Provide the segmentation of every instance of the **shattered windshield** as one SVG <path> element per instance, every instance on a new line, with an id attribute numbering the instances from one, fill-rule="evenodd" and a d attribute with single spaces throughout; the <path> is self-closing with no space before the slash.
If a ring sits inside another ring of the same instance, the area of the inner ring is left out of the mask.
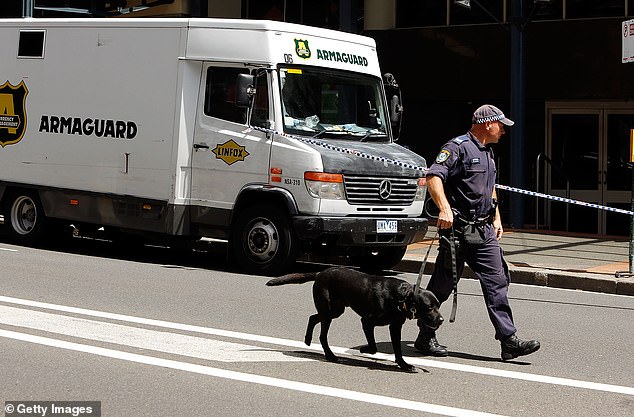
<path id="1" fill-rule="evenodd" d="M 304 67 L 283 67 L 279 70 L 284 124 L 284 132 L 314 137 L 347 139 L 365 141 L 388 141 L 386 114 L 381 94 L 381 79 L 356 73 L 352 74 L 340 71 L 329 71 L 325 69 Z"/>

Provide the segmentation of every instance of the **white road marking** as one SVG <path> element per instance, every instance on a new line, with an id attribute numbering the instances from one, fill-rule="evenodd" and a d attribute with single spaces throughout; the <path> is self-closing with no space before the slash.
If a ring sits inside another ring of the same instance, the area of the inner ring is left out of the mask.
<path id="1" fill-rule="evenodd" d="M 0 323 L 13 326 L 39 330 L 74 337 L 179 355 L 213 361 L 228 362 L 283 362 L 310 361 L 311 359 L 287 355 L 277 350 L 230 342 L 214 340 L 180 334 L 102 322 L 0 305 Z"/>
<path id="2" fill-rule="evenodd" d="M 289 380 L 227 370 L 147 356 L 48 338 L 4 330 L 0 330 L 0 337 L 2 337 L 59 348 L 148 365 L 155 366 L 238 381 L 281 388 L 296 391 L 357 401 L 391 407 L 425 412 L 448 416 L 465 417 L 469 416 L 478 417 L 497 416 L 492 414 L 445 406 L 402 399 L 312 384 Z"/>
<path id="3" fill-rule="evenodd" d="M 321 351 L 321 347 L 315 344 L 307 346 L 302 342 L 298 341 L 204 327 L 137 317 L 74 307 L 52 304 L 3 296 L 0 296 L 0 302 L 47 309 L 57 311 L 126 322 L 153 326 L 161 328 L 199 333 L 288 347 L 299 348 L 306 350 Z M 485 375 L 541 383 L 622 394 L 634 396 L 634 387 L 621 386 L 542 375 L 453 363 L 446 361 L 432 360 L 415 357 L 405 357 L 406 361 L 412 365 Z M 354 354 L 358 355 L 358 351 L 354 351 L 346 348 L 331 346 L 332 351 L 339 354 Z M 367 356 L 379 359 L 394 360 L 393 355 L 379 353 Z"/>
<path id="4" fill-rule="evenodd" d="M 15 249 L 5 248 L 0 248 L 0 251 L 14 252 L 18 252 L 19 251 Z"/>

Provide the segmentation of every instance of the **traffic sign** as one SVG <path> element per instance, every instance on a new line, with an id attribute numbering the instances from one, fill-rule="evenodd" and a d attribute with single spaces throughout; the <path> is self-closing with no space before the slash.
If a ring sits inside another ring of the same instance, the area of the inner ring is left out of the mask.
<path id="1" fill-rule="evenodd" d="M 622 22 L 622 63 L 634 62 L 634 19 Z"/>

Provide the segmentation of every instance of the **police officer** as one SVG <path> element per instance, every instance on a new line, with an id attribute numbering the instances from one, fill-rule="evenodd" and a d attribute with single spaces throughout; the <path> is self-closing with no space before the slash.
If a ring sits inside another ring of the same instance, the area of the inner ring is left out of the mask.
<path id="1" fill-rule="evenodd" d="M 503 126 L 511 126 L 515 123 L 506 117 L 500 109 L 491 105 L 483 105 L 473 113 L 471 129 L 465 134 L 451 140 L 445 144 L 427 173 L 427 183 L 429 194 L 440 210 L 437 224 L 441 239 L 440 249 L 432 276 L 426 288 L 434 293 L 441 303 L 447 300 L 463 271 L 465 262 L 469 265 L 480 281 L 489 317 L 495 331 L 495 338 L 501 342 L 501 360 L 508 360 L 535 352 L 541 347 L 537 340 L 524 341 L 517 337 L 511 310 L 508 299 L 509 273 L 499 242 L 503 232 L 495 191 L 496 167 L 490 145 L 497 143 L 505 131 Z M 419 320 L 419 333 L 414 348 L 425 354 L 433 356 L 448 356 L 447 348 L 439 344 L 434 331 L 429 329 Z M 455 260 L 452 260 L 452 241 L 454 245 Z"/>

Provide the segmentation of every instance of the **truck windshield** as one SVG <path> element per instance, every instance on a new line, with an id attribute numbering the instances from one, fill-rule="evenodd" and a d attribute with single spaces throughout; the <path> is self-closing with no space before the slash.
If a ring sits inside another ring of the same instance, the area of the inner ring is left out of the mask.
<path id="1" fill-rule="evenodd" d="M 295 67 L 281 67 L 279 71 L 285 133 L 324 138 L 334 138 L 367 141 L 388 141 L 387 120 L 381 89 L 381 80 L 367 75 L 300 66 Z"/>

